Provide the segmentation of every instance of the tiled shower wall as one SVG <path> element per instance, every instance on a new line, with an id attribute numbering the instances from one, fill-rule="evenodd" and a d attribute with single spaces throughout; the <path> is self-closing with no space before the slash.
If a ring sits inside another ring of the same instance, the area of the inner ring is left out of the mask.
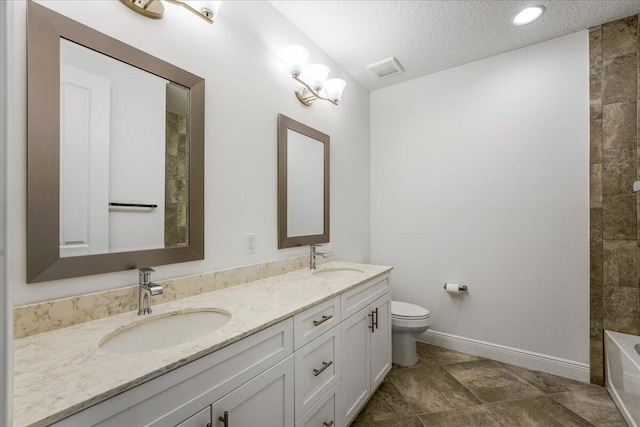
<path id="1" fill-rule="evenodd" d="M 638 16 L 633 16 L 590 29 L 589 37 L 590 59 L 590 246 L 591 259 L 590 298 L 590 341 L 591 383 L 604 384 L 603 361 L 603 330 L 610 330 L 639 335 L 640 329 L 638 250 L 639 215 L 638 197 L 632 188 L 634 181 L 639 180 L 638 121 L 637 103 L 638 93 Z"/>
<path id="2" fill-rule="evenodd" d="M 188 224 L 188 203 L 189 197 L 188 193 L 189 185 L 189 150 L 187 140 L 187 116 L 177 114 L 167 111 L 166 115 L 165 196 L 165 247 L 187 246 L 189 233 Z"/>

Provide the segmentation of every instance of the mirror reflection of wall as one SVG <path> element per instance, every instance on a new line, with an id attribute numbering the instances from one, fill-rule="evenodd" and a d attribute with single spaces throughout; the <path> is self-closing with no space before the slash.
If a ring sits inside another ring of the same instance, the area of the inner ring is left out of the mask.
<path id="1" fill-rule="evenodd" d="M 62 38 L 60 44 L 61 96 L 61 154 L 60 257 L 163 248 L 188 244 L 188 120 L 189 90 L 162 78 Z M 112 204 L 157 206 L 153 207 L 116 206 Z"/>
<path id="2" fill-rule="evenodd" d="M 287 133 L 287 193 L 288 207 L 287 224 L 288 236 L 293 237 L 309 235 L 318 235 L 324 233 L 324 143 L 292 130 L 288 128 Z"/>

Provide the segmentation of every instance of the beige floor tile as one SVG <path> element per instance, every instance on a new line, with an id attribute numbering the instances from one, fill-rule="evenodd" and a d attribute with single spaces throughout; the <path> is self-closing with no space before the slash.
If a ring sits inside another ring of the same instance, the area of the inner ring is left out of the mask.
<path id="1" fill-rule="evenodd" d="M 626 427 L 627 425 L 606 390 L 602 387 L 593 385 L 591 388 L 559 393 L 550 395 L 550 397 L 588 421 L 597 427 Z"/>
<path id="2" fill-rule="evenodd" d="M 421 427 L 425 427 L 418 417 L 414 415 L 414 416 L 401 417 L 397 417 L 397 418 L 378 421 L 375 421 L 370 424 L 367 424 L 366 427 Z M 362 427 L 365 427 L 363 424 Z"/>
<path id="3" fill-rule="evenodd" d="M 516 366 L 504 363 L 499 363 L 512 374 L 532 385 L 546 394 L 555 393 L 579 389 L 589 385 L 585 383 L 539 371 L 530 370 L 526 368 Z"/>
<path id="4" fill-rule="evenodd" d="M 458 409 L 430 414 L 418 415 L 425 426 L 434 427 L 469 426 L 478 427 L 511 427 L 501 420 L 499 416 L 495 414 L 485 405 L 480 405 L 463 409 Z"/>
<path id="5" fill-rule="evenodd" d="M 505 423 L 510 427 L 593 427 L 591 424 L 549 397 L 543 396 L 534 398 L 503 402 L 487 405 L 492 412 L 497 415 L 501 422 Z"/>
<path id="6" fill-rule="evenodd" d="M 366 405 L 361 411 L 360 415 L 367 417 L 373 421 L 376 421 L 414 414 L 410 406 L 398 391 L 395 385 L 388 380 L 385 380 L 374 394 Z"/>
<path id="7" fill-rule="evenodd" d="M 403 370 L 396 370 L 391 372 L 388 377 L 395 386 L 404 399 L 409 405 L 414 414 L 420 414 L 444 411 L 456 408 L 462 408 L 482 403 L 476 397 L 445 371 L 439 367 L 426 367 L 421 369 Z"/>
<path id="8" fill-rule="evenodd" d="M 543 395 L 542 392 L 525 381 L 513 375 L 506 369 L 497 362 L 487 360 L 477 361 L 448 365 L 444 367 L 453 377 L 485 403 L 519 399 Z"/>
<path id="9" fill-rule="evenodd" d="M 417 347 L 418 357 L 423 360 L 423 364 L 435 364 L 442 365 L 481 360 L 486 360 L 480 357 L 428 344 L 418 342 Z"/>
<path id="10" fill-rule="evenodd" d="M 419 363 L 411 368 L 403 368 L 395 365 L 383 383 L 351 425 L 355 427 L 469 427 L 624 427 L 626 424 L 604 388 L 541 372 L 527 369 L 425 344 L 418 343 Z"/>

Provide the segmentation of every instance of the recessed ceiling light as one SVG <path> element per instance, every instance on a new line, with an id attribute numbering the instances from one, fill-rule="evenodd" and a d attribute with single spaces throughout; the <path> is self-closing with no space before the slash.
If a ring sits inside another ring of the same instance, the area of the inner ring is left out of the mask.
<path id="1" fill-rule="evenodd" d="M 529 7 L 523 10 L 514 17 L 512 21 L 514 25 L 522 25 L 527 24 L 532 22 L 541 16 L 544 11 L 545 10 L 543 6 L 532 6 L 534 7 Z"/>

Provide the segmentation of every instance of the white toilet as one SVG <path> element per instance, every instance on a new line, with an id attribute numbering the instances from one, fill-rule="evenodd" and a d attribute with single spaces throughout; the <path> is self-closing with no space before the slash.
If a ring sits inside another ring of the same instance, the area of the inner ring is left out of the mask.
<path id="1" fill-rule="evenodd" d="M 415 365 L 418 360 L 416 346 L 416 337 L 426 331 L 430 325 L 430 318 L 428 310 L 420 306 L 405 302 L 391 301 L 392 323 L 392 359 L 393 363 L 401 366 L 408 367 Z"/>

